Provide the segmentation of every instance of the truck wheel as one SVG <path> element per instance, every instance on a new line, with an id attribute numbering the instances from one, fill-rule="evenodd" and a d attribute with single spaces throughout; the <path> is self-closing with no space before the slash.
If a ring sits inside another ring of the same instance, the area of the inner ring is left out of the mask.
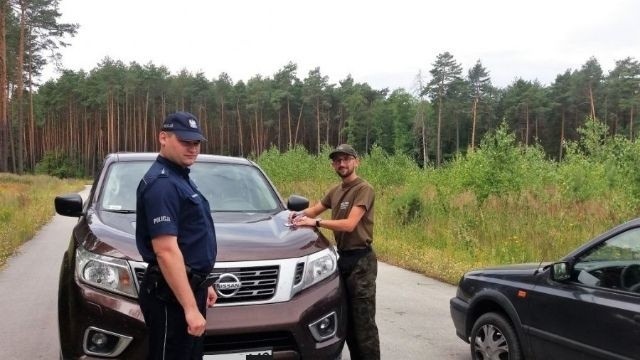
<path id="1" fill-rule="evenodd" d="M 502 314 L 493 313 L 487 313 L 479 317 L 474 324 L 471 332 L 470 343 L 472 360 L 522 360 L 521 347 L 516 333 L 512 325 Z"/>

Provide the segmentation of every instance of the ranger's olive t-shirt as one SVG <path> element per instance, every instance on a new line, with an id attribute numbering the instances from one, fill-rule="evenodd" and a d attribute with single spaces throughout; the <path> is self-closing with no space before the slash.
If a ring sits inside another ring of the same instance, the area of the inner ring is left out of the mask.
<path id="1" fill-rule="evenodd" d="M 332 219 L 338 220 L 347 218 L 352 208 L 356 206 L 364 207 L 365 213 L 352 232 L 347 232 L 333 231 L 337 245 L 339 251 L 365 248 L 373 242 L 374 210 L 375 194 L 373 188 L 368 182 L 358 177 L 357 179 L 348 184 L 340 184 L 331 189 L 324 197 L 321 201 L 322 205 L 328 208 L 332 209 Z"/>

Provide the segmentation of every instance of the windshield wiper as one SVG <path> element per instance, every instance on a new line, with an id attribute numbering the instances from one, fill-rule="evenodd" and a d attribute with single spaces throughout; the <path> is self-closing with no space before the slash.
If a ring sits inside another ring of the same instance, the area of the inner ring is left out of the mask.
<path id="1" fill-rule="evenodd" d="M 128 210 L 124 209 L 120 210 L 112 209 L 103 209 L 103 211 L 108 212 L 123 214 L 129 214 L 136 213 L 136 211 L 134 210 Z"/>

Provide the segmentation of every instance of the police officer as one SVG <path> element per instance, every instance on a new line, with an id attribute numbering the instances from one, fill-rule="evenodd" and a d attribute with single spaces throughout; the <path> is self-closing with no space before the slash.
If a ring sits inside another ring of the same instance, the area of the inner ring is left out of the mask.
<path id="1" fill-rule="evenodd" d="M 357 176 L 356 169 L 359 164 L 358 154 L 353 147 L 347 144 L 341 144 L 329 154 L 333 168 L 342 181 L 334 187 L 316 204 L 298 213 L 290 213 L 290 220 L 296 226 L 314 226 L 333 230 L 339 254 L 338 267 L 346 290 L 348 309 L 348 320 L 346 340 L 352 360 L 379 360 L 380 356 L 378 328 L 375 321 L 376 299 L 377 258 L 372 248 L 375 193 L 372 186 L 365 180 Z M 332 210 L 330 220 L 323 220 L 316 217 L 328 209 Z"/>
<path id="2" fill-rule="evenodd" d="M 189 168 L 195 161 L 200 151 L 200 141 L 205 141 L 195 116 L 187 112 L 176 112 L 168 116 L 164 121 L 159 137 L 161 148 L 158 157 L 140 182 L 137 190 L 136 241 L 138 249 L 144 260 L 149 264 L 140 288 L 139 301 L 148 330 L 149 348 L 148 359 L 203 359 L 203 336 L 206 324 L 206 308 L 213 306 L 217 298 L 208 275 L 212 270 L 216 259 L 217 249 L 214 225 L 211 215 L 209 204 L 189 177 Z"/>

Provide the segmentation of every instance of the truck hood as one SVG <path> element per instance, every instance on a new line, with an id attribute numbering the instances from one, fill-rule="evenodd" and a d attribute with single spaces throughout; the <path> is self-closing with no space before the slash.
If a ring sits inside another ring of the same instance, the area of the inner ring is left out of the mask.
<path id="1" fill-rule="evenodd" d="M 288 211 L 283 211 L 276 214 L 264 213 L 213 213 L 218 249 L 217 261 L 223 262 L 236 261 L 267 260 L 302 257 L 331 246 L 329 241 L 319 232 L 311 228 L 291 228 L 286 226 Z M 114 257 L 142 261 L 135 242 L 135 214 L 124 214 L 105 211 L 89 211 L 86 217 L 80 219 L 86 223 L 78 227 L 76 237 L 87 250 L 97 253 Z"/>

